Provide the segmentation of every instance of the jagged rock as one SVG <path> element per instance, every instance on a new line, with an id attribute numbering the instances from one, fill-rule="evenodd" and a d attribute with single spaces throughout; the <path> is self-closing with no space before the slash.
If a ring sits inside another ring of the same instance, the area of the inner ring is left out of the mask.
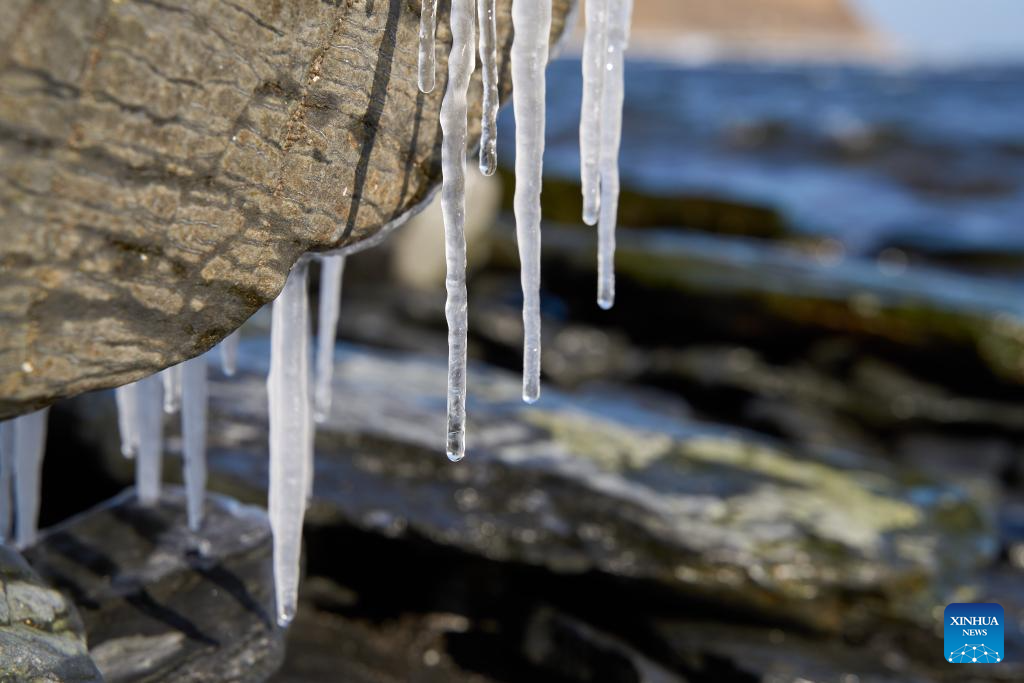
<path id="1" fill-rule="evenodd" d="M 85 633 L 75 607 L 58 591 L 47 585 L 14 549 L 0 544 L 0 681 L 65 681 L 69 682 L 102 681 L 100 674 L 87 651 Z"/>
<path id="2" fill-rule="evenodd" d="M 930 608 L 996 552 L 994 533 L 987 518 L 962 491 L 846 451 L 800 452 L 745 431 L 684 421 L 669 403 L 661 410 L 631 399 L 628 392 L 567 395 L 548 389 L 542 402 L 532 407 L 521 404 L 519 377 L 482 367 L 471 368 L 469 456 L 455 467 L 441 453 L 445 381 L 444 364 L 420 357 L 347 350 L 338 356 L 335 410 L 318 430 L 315 499 L 306 519 L 315 526 L 348 525 L 389 536 L 421 538 L 491 560 L 537 566 L 559 574 L 595 572 L 657 584 L 677 594 L 695 596 L 735 608 L 795 620 L 823 629 L 851 629 L 883 619 L 918 620 L 930 618 Z M 242 376 L 212 385 L 211 462 L 214 483 L 238 496 L 262 500 L 266 477 L 265 344 L 244 346 Z"/>
<path id="3" fill-rule="evenodd" d="M 60 397 L 135 380 L 208 349 L 279 292 L 290 267 L 303 252 L 357 244 L 383 232 L 424 202 L 440 182 L 439 108 L 446 81 L 447 5 L 442 8 L 438 39 L 438 86 L 426 96 L 416 86 L 419 3 L 413 0 L 269 0 L 146 2 L 86 0 L 69 4 L 16 0 L 0 4 L 0 314 L 0 419 L 39 408 Z M 498 40 L 503 94 L 509 94 L 510 0 L 498 1 Z M 575 0 L 554 0 L 553 34 L 559 36 Z M 470 135 L 479 133 L 479 78 L 471 88 Z"/>
<path id="4" fill-rule="evenodd" d="M 139 507 L 130 489 L 100 506 L 49 529 L 25 554 L 34 567 L 78 605 L 84 621 L 92 655 L 108 683 L 135 681 L 264 681 L 278 668 L 284 653 L 284 632 L 274 624 L 270 527 L 264 512 L 218 495 L 208 495 L 203 530 L 196 535 L 187 530 L 184 492 L 171 486 L 158 507 Z"/>

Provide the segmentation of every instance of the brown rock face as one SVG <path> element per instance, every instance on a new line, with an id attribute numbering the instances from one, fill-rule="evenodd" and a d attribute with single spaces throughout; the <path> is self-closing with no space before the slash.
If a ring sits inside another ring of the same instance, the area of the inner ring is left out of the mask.
<path id="1" fill-rule="evenodd" d="M 404 217 L 424 201 L 440 181 L 439 109 L 446 81 L 448 3 L 439 8 L 438 86 L 427 96 L 416 89 L 419 0 L 7 0 L 0 4 L 0 419 L 32 410 L 63 396 L 132 381 L 207 350 L 278 293 L 292 264 L 305 252 L 358 245 Z M 503 92 L 509 94 L 510 0 L 498 0 L 498 32 Z M 553 34 L 560 35 L 574 0 L 554 0 Z M 479 134 L 479 78 L 471 91 L 470 131 Z"/>

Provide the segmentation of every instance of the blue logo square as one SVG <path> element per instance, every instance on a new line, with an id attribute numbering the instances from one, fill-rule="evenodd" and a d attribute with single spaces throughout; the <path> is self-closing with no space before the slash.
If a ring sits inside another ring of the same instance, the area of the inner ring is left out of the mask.
<path id="1" fill-rule="evenodd" d="M 954 603 L 947 606 L 944 613 L 944 658 L 951 663 L 998 663 L 1004 659 L 1004 611 L 1001 605 L 993 603 Z"/>

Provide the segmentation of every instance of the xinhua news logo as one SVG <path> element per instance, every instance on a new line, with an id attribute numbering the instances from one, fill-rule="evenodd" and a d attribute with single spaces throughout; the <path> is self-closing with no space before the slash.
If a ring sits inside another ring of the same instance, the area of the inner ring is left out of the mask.
<path id="1" fill-rule="evenodd" d="M 983 664 L 993 664 L 1001 662 L 1005 658 L 1004 643 L 1004 611 L 1001 605 L 993 603 L 954 603 L 947 606 L 944 613 L 944 653 L 946 661 L 952 663 Z"/>

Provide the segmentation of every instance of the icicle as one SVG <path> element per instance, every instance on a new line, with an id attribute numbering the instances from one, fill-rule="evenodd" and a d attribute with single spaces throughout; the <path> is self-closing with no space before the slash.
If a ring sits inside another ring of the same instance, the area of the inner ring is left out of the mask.
<path id="1" fill-rule="evenodd" d="M 207 376 L 207 359 L 205 354 L 182 363 L 182 438 L 183 444 L 184 478 L 186 487 L 188 522 L 190 530 L 198 531 L 202 523 L 207 475 L 206 460 L 206 436 L 208 397 Z"/>
<path id="2" fill-rule="evenodd" d="M 604 82 L 601 102 L 600 143 L 600 214 L 598 232 L 598 305 L 605 310 L 611 308 L 614 302 L 615 288 L 614 257 L 615 237 L 619 190 L 619 171 L 618 162 L 621 134 L 624 85 L 624 51 L 628 42 L 632 10 L 632 0 L 608 0 L 608 28 Z"/>
<path id="3" fill-rule="evenodd" d="M 437 0 L 421 0 L 421 10 L 419 34 L 418 59 L 418 85 L 420 90 L 425 93 L 433 91 L 435 84 L 436 56 L 435 51 Z"/>
<path id="4" fill-rule="evenodd" d="M 548 57 L 551 16 L 551 0 L 514 0 L 512 7 L 514 38 L 511 50 L 511 62 L 516 128 L 516 147 L 514 208 L 521 265 L 521 279 L 524 297 L 524 359 L 523 400 L 529 403 L 535 402 L 540 394 L 541 339 L 540 334 L 540 231 L 541 211 L 540 207 L 545 125 L 545 69 Z"/>
<path id="5" fill-rule="evenodd" d="M 496 41 L 496 17 L 495 0 L 478 0 L 479 48 L 482 75 L 483 93 L 483 106 L 479 166 L 482 173 L 487 176 L 493 175 L 497 167 L 497 117 L 499 105 L 497 52 Z"/>
<path id="6" fill-rule="evenodd" d="M 14 421 L 0 422 L 0 544 L 11 538 L 12 531 L 14 490 L 13 485 L 13 473 L 15 460 Z"/>
<path id="7" fill-rule="evenodd" d="M 580 125 L 581 184 L 583 199 L 583 221 L 590 226 L 598 222 L 600 190 L 599 164 L 601 133 L 602 94 L 605 77 L 605 59 L 607 52 L 608 30 L 608 0 L 586 0 L 585 13 L 585 31 L 582 60 L 583 78 L 583 90 Z"/>
<path id="8" fill-rule="evenodd" d="M 123 456 L 130 459 L 135 457 L 138 451 L 139 440 L 137 427 L 138 423 L 137 416 L 137 382 L 115 388 L 115 397 L 118 413 L 118 422 L 121 445 L 121 451 Z"/>
<path id="9" fill-rule="evenodd" d="M 273 534 L 275 590 L 278 623 L 285 626 L 293 619 L 296 609 L 303 521 L 309 484 L 312 474 L 308 472 L 312 448 L 312 426 L 308 386 L 308 303 L 306 291 L 308 263 L 302 259 L 293 269 L 281 294 L 273 305 L 271 340 L 271 363 L 267 382 L 269 406 L 270 485 L 268 507 Z"/>
<path id="10" fill-rule="evenodd" d="M 453 42 L 448 62 L 448 86 L 442 102 L 440 120 L 443 134 L 442 153 L 442 208 L 445 238 L 448 337 L 449 353 L 447 436 L 446 453 L 451 461 L 461 460 L 465 454 L 465 417 L 468 321 L 466 277 L 465 203 L 465 181 L 467 138 L 467 90 L 474 66 L 475 21 L 472 0 L 452 0 L 450 20 Z"/>
<path id="11" fill-rule="evenodd" d="M 345 256 L 322 256 L 321 265 L 317 342 L 315 395 L 315 420 L 320 423 L 329 415 L 332 399 L 332 383 L 334 363 L 334 350 L 340 303 L 342 280 L 345 263 Z"/>
<path id="12" fill-rule="evenodd" d="M 27 547 L 35 541 L 38 528 L 42 468 L 45 446 L 48 408 L 16 418 L 13 422 L 14 466 L 14 485 L 16 506 L 14 538 L 18 547 Z"/>
<path id="13" fill-rule="evenodd" d="M 146 505 L 154 505 L 159 502 L 161 485 L 163 440 L 162 436 L 163 420 L 163 381 L 159 373 L 140 380 L 136 385 L 136 419 L 138 439 L 138 456 L 136 462 L 136 493 L 141 504 Z"/>
<path id="14" fill-rule="evenodd" d="M 237 367 L 237 358 L 240 339 L 240 329 L 237 329 L 222 340 L 219 346 L 222 371 L 224 375 L 230 377 L 235 375 Z"/>
<path id="15" fill-rule="evenodd" d="M 179 411 L 181 407 L 182 375 L 182 369 L 180 365 L 177 365 L 166 368 L 160 373 L 163 385 L 163 408 L 165 413 L 172 414 Z"/>

